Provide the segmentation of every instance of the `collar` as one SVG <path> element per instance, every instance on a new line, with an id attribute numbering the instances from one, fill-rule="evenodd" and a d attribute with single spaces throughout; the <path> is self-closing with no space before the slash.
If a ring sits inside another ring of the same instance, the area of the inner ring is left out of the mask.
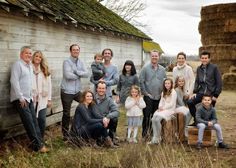
<path id="1" fill-rule="evenodd" d="M 96 92 L 95 96 L 96 102 L 100 102 L 104 100 L 106 97 L 106 95 L 102 96 L 104 97 L 99 96 Z"/>
<path id="2" fill-rule="evenodd" d="M 157 70 L 158 68 L 158 64 L 152 64 L 151 62 L 151 68 Z"/>
<path id="3" fill-rule="evenodd" d="M 70 60 L 75 63 L 77 62 L 79 58 L 75 58 L 71 56 L 70 55 Z"/>
<path id="4" fill-rule="evenodd" d="M 31 65 L 31 61 L 30 63 L 26 63 L 23 59 L 20 59 L 20 61 L 23 65 L 28 66 L 29 66 Z"/>
<path id="5" fill-rule="evenodd" d="M 184 65 L 178 65 L 177 63 L 177 69 L 180 70 L 186 67 L 186 63 L 182 64 Z"/>

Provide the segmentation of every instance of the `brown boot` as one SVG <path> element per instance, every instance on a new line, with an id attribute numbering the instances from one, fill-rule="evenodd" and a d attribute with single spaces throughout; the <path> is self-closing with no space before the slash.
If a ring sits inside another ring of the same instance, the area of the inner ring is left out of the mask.
<path id="1" fill-rule="evenodd" d="M 46 153 L 50 151 L 49 149 L 44 146 L 38 151 L 41 153 Z"/>
<path id="2" fill-rule="evenodd" d="M 108 136 L 109 137 L 105 138 L 104 145 L 107 147 L 114 147 L 114 145 L 110 137 Z"/>

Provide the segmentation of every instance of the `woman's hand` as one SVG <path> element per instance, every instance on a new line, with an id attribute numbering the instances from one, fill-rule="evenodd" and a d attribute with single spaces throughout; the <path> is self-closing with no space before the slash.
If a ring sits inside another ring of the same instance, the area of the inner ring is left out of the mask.
<path id="1" fill-rule="evenodd" d="M 51 100 L 48 100 L 47 107 L 51 107 L 52 105 L 52 104 Z"/>

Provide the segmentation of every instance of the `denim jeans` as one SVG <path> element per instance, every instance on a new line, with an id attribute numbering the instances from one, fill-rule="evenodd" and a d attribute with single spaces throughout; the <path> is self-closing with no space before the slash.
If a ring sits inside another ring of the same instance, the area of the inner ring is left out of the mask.
<path id="1" fill-rule="evenodd" d="M 205 128 L 207 127 L 206 124 L 202 123 L 198 123 L 197 125 L 198 129 L 198 143 L 202 143 L 203 139 L 203 136 Z M 216 133 L 218 142 L 219 143 L 223 142 L 223 139 L 221 127 L 218 123 L 215 123 L 212 127 L 215 131 L 216 129 Z"/>
<path id="2" fill-rule="evenodd" d="M 64 137 L 67 138 L 69 134 L 69 130 L 70 120 L 71 117 L 70 116 L 71 105 L 73 101 L 74 100 L 78 102 L 79 102 L 81 96 L 81 92 L 79 92 L 76 94 L 67 94 L 62 91 L 64 90 L 61 90 L 61 100 L 63 108 L 62 125 L 62 132 Z"/>
<path id="3" fill-rule="evenodd" d="M 17 100 L 13 102 L 14 106 L 15 106 L 17 111 L 18 111 L 23 124 L 28 136 L 31 141 L 33 150 L 36 151 L 37 151 L 42 148 L 43 144 L 44 146 L 40 131 L 36 117 L 36 112 L 35 114 L 34 106 L 32 101 L 31 99 L 30 103 L 27 103 L 27 106 L 23 108 L 20 106 L 20 102 L 21 101 Z"/>
<path id="4" fill-rule="evenodd" d="M 43 108 L 45 109 L 40 110 L 38 116 L 38 118 L 37 119 L 40 130 L 41 136 L 43 140 L 44 137 L 45 130 L 46 124 L 46 116 L 47 108 Z"/>
<path id="5" fill-rule="evenodd" d="M 147 96 L 144 96 L 144 100 L 146 104 L 146 108 L 143 109 L 143 114 L 142 131 L 142 137 L 145 138 L 146 138 L 151 135 L 151 119 L 155 111 L 158 109 L 159 103 L 160 100 L 155 100 L 151 99 Z"/>

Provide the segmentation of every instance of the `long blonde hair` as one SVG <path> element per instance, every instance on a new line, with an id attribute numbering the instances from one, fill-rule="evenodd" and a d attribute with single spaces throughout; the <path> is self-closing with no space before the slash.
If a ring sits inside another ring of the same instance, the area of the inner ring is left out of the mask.
<path id="1" fill-rule="evenodd" d="M 50 74 L 49 68 L 46 60 L 42 52 L 41 51 L 38 51 L 34 52 L 32 60 L 33 65 L 34 64 L 34 60 L 36 56 L 36 54 L 40 54 L 41 58 L 40 67 L 45 77 L 48 77 Z"/>

